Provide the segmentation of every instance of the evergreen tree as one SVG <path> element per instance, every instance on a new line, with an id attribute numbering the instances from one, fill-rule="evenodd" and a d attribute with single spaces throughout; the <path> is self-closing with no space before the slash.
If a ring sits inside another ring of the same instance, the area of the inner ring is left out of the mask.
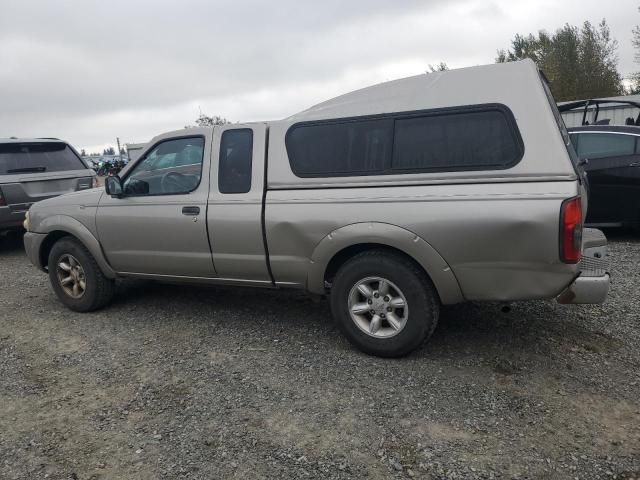
<path id="1" fill-rule="evenodd" d="M 496 61 L 500 63 L 528 58 L 532 59 L 545 74 L 549 81 L 556 101 L 564 101 L 621 95 L 624 91 L 621 76 L 617 68 L 617 41 L 612 38 L 608 25 L 604 19 L 597 27 L 586 21 L 581 28 L 567 24 L 551 35 L 541 30 L 535 37 L 532 33 L 527 36 L 517 34 L 511 42 L 511 48 L 507 50 L 499 50 Z M 640 46 L 640 30 L 637 42 Z"/>

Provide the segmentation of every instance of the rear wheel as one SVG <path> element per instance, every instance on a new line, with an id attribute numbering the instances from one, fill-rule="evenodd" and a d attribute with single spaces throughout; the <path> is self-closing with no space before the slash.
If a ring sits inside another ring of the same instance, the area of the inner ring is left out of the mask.
<path id="1" fill-rule="evenodd" d="M 427 275 L 411 261 L 403 256 L 379 250 L 372 250 L 361 253 L 344 264 L 335 276 L 331 292 L 331 306 L 333 315 L 342 331 L 350 342 L 366 353 L 384 357 L 397 357 L 405 355 L 419 346 L 431 335 L 436 326 L 439 314 L 439 301 L 435 289 Z"/>
<path id="2" fill-rule="evenodd" d="M 78 241 L 69 237 L 64 237 L 56 242 L 49 253 L 48 264 L 48 272 L 53 289 L 60 300 L 70 309 L 79 312 L 86 312 L 98 309 L 106 305 L 112 299 L 114 288 L 114 282 L 104 276 L 91 253 Z"/>

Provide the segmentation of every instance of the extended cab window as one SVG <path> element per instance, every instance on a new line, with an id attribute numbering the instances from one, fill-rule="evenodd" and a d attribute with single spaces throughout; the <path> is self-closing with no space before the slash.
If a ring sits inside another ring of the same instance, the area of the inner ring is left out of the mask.
<path id="1" fill-rule="evenodd" d="M 620 156 L 633 155 L 635 151 L 636 136 L 631 135 L 608 133 L 575 133 L 578 139 L 577 144 L 577 152 L 579 157 L 590 159 Z"/>
<path id="2" fill-rule="evenodd" d="M 220 192 L 227 194 L 247 193 L 251 188 L 252 159 L 253 139 L 253 131 L 250 129 L 234 129 L 228 130 L 222 133 L 219 160 L 219 179 L 218 183 Z"/>
<path id="3" fill-rule="evenodd" d="M 190 137 L 163 141 L 150 151 L 132 170 L 124 182 L 124 195 L 148 195 L 181 194 L 192 192 L 199 185 L 201 177 L 204 146 L 204 139 L 200 137 Z"/>
<path id="4" fill-rule="evenodd" d="M 320 177 L 393 174 L 426 172 L 509 168 L 518 162 L 523 154 L 523 146 L 512 115 L 506 107 L 498 106 L 459 108 L 452 111 L 412 112 L 389 115 L 374 118 L 319 122 L 294 125 L 287 134 L 286 145 L 292 171 L 299 177 Z"/>

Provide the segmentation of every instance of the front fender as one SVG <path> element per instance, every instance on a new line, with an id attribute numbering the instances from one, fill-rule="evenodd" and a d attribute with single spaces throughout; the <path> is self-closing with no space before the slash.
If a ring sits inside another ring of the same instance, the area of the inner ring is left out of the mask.
<path id="1" fill-rule="evenodd" d="M 89 251 L 106 277 L 112 279 L 116 278 L 116 273 L 108 263 L 98 240 L 85 225 L 72 217 L 64 215 L 52 215 L 42 220 L 38 226 L 38 233 L 42 233 L 49 234 L 55 232 L 65 232 L 77 238 Z"/>
<path id="2" fill-rule="evenodd" d="M 414 233 L 398 226 L 390 224 L 374 222 L 367 222 L 348 225 L 335 230 L 322 239 L 313 251 L 307 282 L 307 287 L 310 292 L 321 294 L 325 293 L 324 280 L 326 270 L 329 263 L 334 256 L 345 248 L 361 244 L 377 244 L 392 247 L 403 252 L 411 257 L 423 267 L 430 277 L 438 293 L 443 304 L 451 304 L 463 302 L 464 298 L 457 280 L 448 264 L 430 244 Z"/>

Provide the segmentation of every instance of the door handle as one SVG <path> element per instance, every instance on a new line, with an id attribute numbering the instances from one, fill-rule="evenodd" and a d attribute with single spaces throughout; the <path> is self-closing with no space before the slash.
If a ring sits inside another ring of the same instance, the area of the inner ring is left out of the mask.
<path id="1" fill-rule="evenodd" d="M 184 206 L 182 209 L 182 214 L 185 215 L 194 216 L 199 215 L 201 209 L 197 206 Z"/>

